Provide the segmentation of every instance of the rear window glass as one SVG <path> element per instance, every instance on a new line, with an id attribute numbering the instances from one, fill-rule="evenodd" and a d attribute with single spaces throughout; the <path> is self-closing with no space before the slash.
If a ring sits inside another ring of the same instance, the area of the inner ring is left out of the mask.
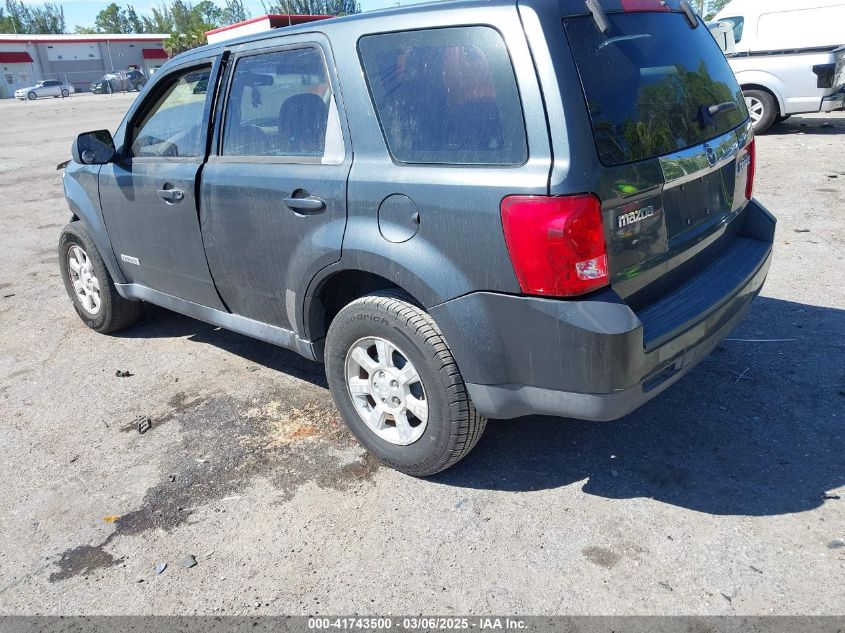
<path id="1" fill-rule="evenodd" d="M 359 50 L 380 123 L 391 155 L 400 162 L 419 163 L 478 164 L 511 165 L 527 161 L 527 148 L 521 104 L 512 66 L 504 42 L 494 29 L 485 27 L 435 29 L 368 36 L 359 41 Z"/>
<path id="2" fill-rule="evenodd" d="M 611 28 L 605 35 L 601 33 L 592 17 L 565 18 L 564 26 L 584 90 L 600 159 L 605 164 L 612 165 L 641 160 L 675 152 L 710 140 L 740 125 L 748 117 L 741 91 L 724 55 L 705 27 L 691 29 L 681 13 L 648 13 L 608 14 Z M 708 107 L 731 102 L 736 107 L 711 115 Z"/>

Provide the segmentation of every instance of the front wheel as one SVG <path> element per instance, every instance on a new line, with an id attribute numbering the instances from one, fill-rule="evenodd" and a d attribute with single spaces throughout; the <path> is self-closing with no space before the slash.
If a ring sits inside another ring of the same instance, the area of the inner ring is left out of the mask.
<path id="1" fill-rule="evenodd" d="M 124 329 L 138 320 L 141 312 L 141 302 L 126 300 L 119 295 L 97 247 L 85 228 L 78 220 L 67 225 L 61 233 L 59 244 L 59 259 L 62 277 L 67 292 L 79 317 L 90 328 L 101 333 L 108 333 Z"/>
<path id="2" fill-rule="evenodd" d="M 773 125 L 778 114 L 778 106 L 773 96 L 768 92 L 757 90 L 744 90 L 743 92 L 746 104 L 755 134 L 761 134 L 765 132 Z"/>
<path id="3" fill-rule="evenodd" d="M 404 473 L 416 476 L 432 475 L 452 466 L 469 453 L 481 437 L 487 421 L 476 410 L 469 397 L 460 372 L 442 334 L 433 319 L 402 293 L 386 291 L 362 297 L 343 308 L 331 323 L 326 340 L 325 362 L 328 381 L 335 402 L 351 431 L 365 448 L 383 463 Z"/>
<path id="4" fill-rule="evenodd" d="M 61 95 L 65 98 L 69 97 L 70 93 L 69 94 L 69 90 L 66 89 L 62 89 Z"/>
<path id="5" fill-rule="evenodd" d="M 34 91 L 30 91 L 27 96 L 29 100 L 35 100 L 37 99 L 37 95 Z"/>

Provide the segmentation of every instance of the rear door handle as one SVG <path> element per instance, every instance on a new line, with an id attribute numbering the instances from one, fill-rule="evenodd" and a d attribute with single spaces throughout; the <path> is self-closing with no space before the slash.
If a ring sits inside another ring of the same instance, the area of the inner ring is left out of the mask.
<path id="1" fill-rule="evenodd" d="M 157 193 L 163 199 L 168 202 L 176 202 L 181 201 L 184 197 L 184 192 L 180 189 L 169 187 L 165 184 L 165 188 L 159 189 Z"/>
<path id="2" fill-rule="evenodd" d="M 283 203 L 289 208 L 297 212 L 315 213 L 321 212 L 326 209 L 326 204 L 324 200 L 316 196 L 307 196 L 303 197 L 288 197 L 283 199 Z"/>

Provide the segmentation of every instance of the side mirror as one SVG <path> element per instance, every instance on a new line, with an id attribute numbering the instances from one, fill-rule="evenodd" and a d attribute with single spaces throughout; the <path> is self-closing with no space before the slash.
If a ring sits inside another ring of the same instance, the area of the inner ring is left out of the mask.
<path id="1" fill-rule="evenodd" d="M 108 130 L 98 130 L 96 131 L 88 132 L 78 135 L 72 146 L 72 157 L 75 162 L 88 165 L 103 164 L 111 162 L 115 155 L 115 147 L 113 139 Z"/>

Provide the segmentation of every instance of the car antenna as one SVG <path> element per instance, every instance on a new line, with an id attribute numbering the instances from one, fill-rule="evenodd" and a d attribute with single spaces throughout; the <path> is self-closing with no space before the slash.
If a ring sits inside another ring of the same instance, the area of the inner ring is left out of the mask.
<path id="1" fill-rule="evenodd" d="M 598 27 L 602 33 L 607 33 L 610 29 L 610 25 L 606 13 L 597 0 L 585 0 L 585 5 L 592 15 Z"/>
<path id="2" fill-rule="evenodd" d="M 684 13 L 687 20 L 690 26 L 690 28 L 695 29 L 698 25 L 698 20 L 696 15 L 690 4 L 685 0 L 680 0 L 680 7 Z"/>

